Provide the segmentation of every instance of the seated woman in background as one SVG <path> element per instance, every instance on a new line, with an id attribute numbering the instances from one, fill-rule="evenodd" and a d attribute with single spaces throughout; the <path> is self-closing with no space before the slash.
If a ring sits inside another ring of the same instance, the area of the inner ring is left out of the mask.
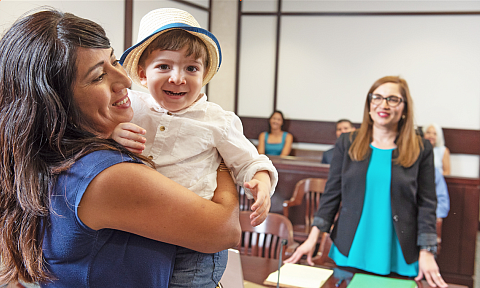
<path id="1" fill-rule="evenodd" d="M 451 171 L 450 162 L 450 152 L 448 148 L 444 144 L 444 138 L 442 129 L 438 124 L 432 123 L 423 127 L 424 138 L 430 141 L 430 142 L 434 148 L 434 159 L 435 167 L 440 169 L 443 175 L 450 175 Z"/>
<path id="2" fill-rule="evenodd" d="M 269 119 L 269 132 L 263 132 L 259 135 L 258 148 L 258 152 L 261 154 L 271 155 L 288 156 L 290 153 L 293 140 L 292 134 L 282 130 L 282 128 L 284 121 L 283 113 L 281 111 L 275 110 Z"/>

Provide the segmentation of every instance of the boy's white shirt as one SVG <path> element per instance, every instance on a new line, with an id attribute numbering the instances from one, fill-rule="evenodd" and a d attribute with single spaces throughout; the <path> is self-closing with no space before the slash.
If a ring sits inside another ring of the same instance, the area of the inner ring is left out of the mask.
<path id="1" fill-rule="evenodd" d="M 129 90 L 129 97 L 135 114 L 131 122 L 138 125 L 146 130 L 146 141 L 143 155 L 149 157 L 154 161 L 157 171 L 206 199 L 210 200 L 216 188 L 216 171 L 222 158 L 233 173 L 237 185 L 243 186 L 243 183 L 251 180 L 256 172 L 264 170 L 269 171 L 271 182 L 270 196 L 273 194 L 278 181 L 278 174 L 270 159 L 266 156 L 258 154 L 256 147 L 243 135 L 243 127 L 239 117 L 232 112 L 223 110 L 219 105 L 207 101 L 206 95 L 204 95 L 190 106 L 180 111 L 171 113 L 161 107 L 150 94 L 138 91 Z M 251 191 L 245 187 L 245 194 L 252 199 Z"/>

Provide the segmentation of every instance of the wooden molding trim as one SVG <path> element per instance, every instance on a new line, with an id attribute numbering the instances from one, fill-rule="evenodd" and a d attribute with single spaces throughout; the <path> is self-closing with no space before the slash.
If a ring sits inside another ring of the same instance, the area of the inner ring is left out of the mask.
<path id="1" fill-rule="evenodd" d="M 480 11 L 426 11 L 424 12 L 280 12 L 280 16 L 441 16 L 464 15 L 479 15 Z M 249 16 L 273 16 L 278 15 L 278 12 L 243 12 L 242 15 Z"/>
<path id="2" fill-rule="evenodd" d="M 124 18 L 125 16 L 124 31 L 124 51 L 130 47 L 132 46 L 132 42 L 133 16 L 133 0 L 125 0 L 125 13 Z"/>

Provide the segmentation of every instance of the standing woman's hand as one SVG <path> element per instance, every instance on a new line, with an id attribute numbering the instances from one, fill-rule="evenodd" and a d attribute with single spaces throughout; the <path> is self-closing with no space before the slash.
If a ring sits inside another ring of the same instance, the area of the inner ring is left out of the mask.
<path id="1" fill-rule="evenodd" d="M 302 255 L 307 255 L 307 263 L 312 266 L 314 265 L 312 258 L 313 258 L 313 253 L 318 240 L 319 235 L 322 233 L 316 226 L 313 226 L 311 231 L 306 241 L 299 246 L 295 251 L 292 256 L 285 260 L 284 263 L 296 263 L 304 256 Z"/>
<path id="2" fill-rule="evenodd" d="M 431 287 L 448 287 L 448 286 L 443 279 L 440 274 L 438 266 L 436 262 L 433 254 L 425 250 L 421 250 L 419 257 L 419 273 L 415 280 L 416 281 L 421 281 L 424 276 L 426 280 Z"/>

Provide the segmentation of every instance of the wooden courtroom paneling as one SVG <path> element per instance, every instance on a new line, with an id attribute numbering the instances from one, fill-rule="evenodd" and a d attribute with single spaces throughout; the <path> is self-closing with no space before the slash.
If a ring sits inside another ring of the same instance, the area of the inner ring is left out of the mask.
<path id="1" fill-rule="evenodd" d="M 335 122 L 310 121 L 298 120 L 290 120 L 286 119 L 284 122 L 283 130 L 290 132 L 294 138 L 294 142 L 314 143 L 323 144 L 331 144 L 335 143 L 336 137 L 335 132 L 336 126 Z M 240 117 L 242 121 L 246 137 L 250 139 L 258 139 L 258 137 L 261 132 L 268 131 L 268 118 L 262 118 Z"/>
<path id="2" fill-rule="evenodd" d="M 443 128 L 444 135 L 445 141 L 445 146 L 448 147 L 451 153 L 469 154 L 480 155 L 480 131 L 475 130 L 453 129 Z"/>
<path id="3" fill-rule="evenodd" d="M 450 177 L 446 177 L 447 184 L 450 197 L 450 211 L 448 217 L 444 219 L 442 227 L 442 246 L 440 254 L 437 259 L 442 275 L 447 282 L 456 283 L 473 287 L 473 282 L 475 255 L 476 237 L 477 233 L 479 209 L 478 205 L 479 201 L 479 179 L 471 179 Z"/>
<path id="4" fill-rule="evenodd" d="M 312 143 L 321 144 L 334 144 L 336 139 L 335 130 L 336 122 L 295 120 L 290 120 L 286 119 L 284 125 L 284 130 L 290 132 L 294 138 L 294 142 Z M 444 128 L 445 145 L 449 148 L 451 153 L 466 154 L 480 155 L 480 131 L 476 130 L 454 129 Z M 251 139 L 257 139 L 260 133 L 268 130 L 268 119 L 264 118 L 240 117 L 242 121 L 245 135 Z M 358 128 L 360 124 L 353 124 Z"/>

